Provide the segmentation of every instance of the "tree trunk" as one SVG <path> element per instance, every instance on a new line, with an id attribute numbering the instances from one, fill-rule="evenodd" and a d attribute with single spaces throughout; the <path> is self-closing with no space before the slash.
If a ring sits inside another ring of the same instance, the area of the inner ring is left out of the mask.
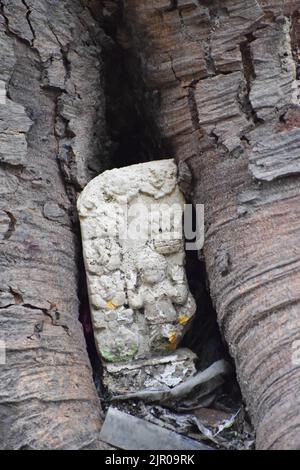
<path id="1" fill-rule="evenodd" d="M 299 171 L 300 115 L 298 85 L 300 50 L 300 0 L 292 0 L 85 0 L 1 0 L 0 33 L 0 169 L 1 189 L 0 212 L 0 339 L 6 343 L 6 364 L 0 366 L 0 447 L 4 449 L 77 449 L 106 447 L 98 440 L 101 424 L 99 400 L 94 385 L 81 326 L 78 321 L 80 280 L 78 271 L 79 239 L 75 205 L 77 194 L 94 175 L 111 166 L 173 156 L 192 172 L 193 180 L 190 196 L 194 203 L 204 203 L 206 215 L 205 256 L 211 291 L 221 329 L 236 363 L 238 378 L 256 430 L 258 449 L 300 448 L 300 387 L 299 346 L 300 252 L 299 223 Z M 106 133 L 106 119 L 114 137 L 123 144 L 116 151 Z M 94 18 L 105 21 L 109 39 Z"/>
<path id="2" fill-rule="evenodd" d="M 219 324 L 236 363 L 239 382 L 257 432 L 257 447 L 265 449 L 300 449 L 300 363 L 295 358 L 295 345 L 299 344 L 300 256 L 299 222 L 300 208 L 299 172 L 300 113 L 297 77 L 300 41 L 300 1 L 226 0 L 222 1 L 168 0 L 123 0 L 125 28 L 119 36 L 126 51 L 132 76 L 140 72 L 143 80 L 145 112 L 157 123 L 170 154 L 185 162 L 192 172 L 194 184 L 191 195 L 194 203 L 205 203 L 206 223 L 205 256 L 211 292 L 218 315 Z"/>
<path id="3" fill-rule="evenodd" d="M 39 0 L 2 0 L 1 5 L 0 28 L 0 90 L 6 90 L 6 98 L 1 94 L 0 115 L 0 168 L 1 190 L 0 213 L 0 307 L 1 339 L 6 345 L 6 365 L 0 366 L 0 448 L 5 449 L 67 449 L 106 448 L 99 440 L 99 432 L 101 427 L 100 404 L 95 388 L 81 325 L 78 320 L 79 310 L 77 261 L 78 237 L 74 212 L 76 192 L 105 166 L 107 139 L 105 132 L 103 88 L 101 84 L 101 42 L 104 35 L 86 9 L 76 0 Z"/>

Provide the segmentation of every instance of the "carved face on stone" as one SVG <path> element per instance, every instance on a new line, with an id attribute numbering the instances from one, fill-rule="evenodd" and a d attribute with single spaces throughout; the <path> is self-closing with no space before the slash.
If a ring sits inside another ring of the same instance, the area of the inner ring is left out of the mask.
<path id="1" fill-rule="evenodd" d="M 136 262 L 138 272 L 139 272 L 142 282 L 147 285 L 153 285 L 158 283 L 164 280 L 166 276 L 167 272 L 167 262 L 164 256 L 160 255 L 154 251 L 150 247 L 146 247 L 138 256 L 137 263 Z"/>
<path id="2" fill-rule="evenodd" d="M 176 166 L 172 160 L 163 160 L 105 172 L 89 183 L 79 198 L 78 205 L 81 225 L 85 263 L 93 323 L 97 347 L 104 360 L 111 362 L 119 362 L 140 358 L 146 358 L 175 348 L 182 336 L 195 311 L 195 303 L 189 291 L 184 268 L 184 253 L 181 223 L 184 200 L 176 184 Z M 136 222 L 142 225 L 141 236 L 134 239 L 124 236 L 126 226 Z M 153 223 L 149 231 L 145 226 L 157 211 L 160 215 L 159 221 L 164 218 L 168 223 Z M 142 208 L 136 218 L 131 210 L 134 204 L 140 204 Z M 124 205 L 131 215 L 130 220 L 125 220 Z"/>

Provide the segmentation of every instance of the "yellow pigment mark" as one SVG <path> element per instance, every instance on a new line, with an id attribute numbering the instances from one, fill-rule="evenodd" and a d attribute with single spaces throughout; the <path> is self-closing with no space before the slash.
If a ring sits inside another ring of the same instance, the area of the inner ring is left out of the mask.
<path id="1" fill-rule="evenodd" d="M 186 316 L 188 315 L 183 314 L 181 315 L 180 315 L 178 319 L 178 323 L 181 325 L 184 325 L 189 321 L 190 317 Z"/>
<path id="2" fill-rule="evenodd" d="M 177 339 L 176 333 L 174 332 L 170 332 L 168 335 L 168 339 L 170 344 L 172 345 L 176 345 Z"/>
<path id="3" fill-rule="evenodd" d="M 106 304 L 107 309 L 112 310 L 116 309 L 117 306 L 114 304 L 112 300 L 109 300 Z"/>

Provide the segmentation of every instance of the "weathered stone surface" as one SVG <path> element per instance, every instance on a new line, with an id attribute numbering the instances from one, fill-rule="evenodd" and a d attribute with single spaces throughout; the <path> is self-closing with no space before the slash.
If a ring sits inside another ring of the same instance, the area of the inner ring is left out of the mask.
<path id="1" fill-rule="evenodd" d="M 91 181 L 79 197 L 78 204 L 91 308 L 97 346 L 102 357 L 108 362 L 117 362 L 147 357 L 174 349 L 182 336 L 195 311 L 195 302 L 188 288 L 184 266 L 185 257 L 183 244 L 182 221 L 184 199 L 176 183 L 177 168 L 173 160 L 162 160 L 108 171 Z M 125 218 L 124 207 L 128 212 L 128 219 Z M 166 223 L 170 215 L 170 225 Z"/>
<path id="2" fill-rule="evenodd" d="M 193 352 L 185 348 L 180 348 L 173 353 L 163 356 L 137 360 L 126 363 L 120 363 L 116 364 L 110 363 L 105 364 L 103 375 L 103 383 L 112 394 L 122 395 L 128 393 L 133 393 L 139 390 L 145 389 L 154 390 L 169 390 L 193 375 L 196 371 L 194 363 L 197 357 Z"/>

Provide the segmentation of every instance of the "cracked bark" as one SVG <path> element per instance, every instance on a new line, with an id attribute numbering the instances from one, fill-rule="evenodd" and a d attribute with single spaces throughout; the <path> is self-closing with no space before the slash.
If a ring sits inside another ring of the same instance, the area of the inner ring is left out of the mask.
<path id="1" fill-rule="evenodd" d="M 7 363 L 0 368 L 0 449 L 68 449 L 107 448 L 99 439 L 101 424 L 101 407 L 95 388 L 81 325 L 78 320 L 79 312 L 77 262 L 79 244 L 74 205 L 77 191 L 102 169 L 106 168 L 109 142 L 105 129 L 105 106 L 101 82 L 101 45 L 104 35 L 86 8 L 77 1 L 58 1 L 2 0 L 1 4 L 0 31 L 1 80 L 6 84 L 6 103 L 0 104 L 0 139 L 1 143 L 0 166 L 1 193 L 0 208 L 0 307 L 1 338 L 6 342 Z"/>
<path id="2" fill-rule="evenodd" d="M 263 448 L 299 448 L 299 367 L 291 362 L 293 340 L 299 339 L 299 158 L 298 153 L 300 112 L 295 79 L 299 77 L 299 0 L 213 0 L 207 1 L 185 0 L 127 0 L 119 1 L 93 0 L 2 0 L 0 22 L 1 69 L 0 82 L 5 84 L 7 95 L 6 105 L 0 105 L 0 174 L 2 193 L 0 204 L 0 309 L 1 334 L 7 342 L 8 364 L 0 369 L 0 442 L 2 448 L 99 448 L 100 411 L 78 318 L 76 253 L 78 249 L 74 203 L 78 192 L 92 177 L 108 167 L 130 163 L 173 155 L 178 160 L 185 192 L 206 206 L 206 239 L 205 256 L 212 297 L 218 313 L 219 323 L 236 363 L 239 381 L 257 432 L 257 446 Z M 106 134 L 105 117 L 110 128 L 113 143 Z M 98 20 L 103 24 L 110 37 L 100 29 Z M 104 89 L 109 105 L 105 111 Z M 104 69 L 101 54 L 107 63 Z"/>
<path id="3" fill-rule="evenodd" d="M 148 2 L 144 0 L 123 0 L 123 20 L 130 33 L 125 48 L 142 63 L 142 79 L 147 91 L 156 90 L 160 96 L 160 105 L 151 116 L 158 125 L 163 138 L 179 162 L 185 161 L 192 173 L 192 193 L 194 203 L 204 203 L 206 210 L 206 233 L 205 256 L 212 298 L 218 314 L 218 321 L 236 363 L 238 378 L 256 430 L 258 448 L 299 448 L 300 405 L 299 398 L 299 365 L 293 363 L 293 345 L 299 336 L 299 261 L 300 257 L 299 226 L 299 94 L 297 78 L 299 74 L 299 1 L 247 0 L 204 1 L 178 0 L 176 8 L 168 9 L 169 2 Z"/>

